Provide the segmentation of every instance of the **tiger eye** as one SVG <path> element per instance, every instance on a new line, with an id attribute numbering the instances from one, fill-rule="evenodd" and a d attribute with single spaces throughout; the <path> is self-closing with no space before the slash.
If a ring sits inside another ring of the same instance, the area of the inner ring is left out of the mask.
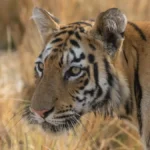
<path id="1" fill-rule="evenodd" d="M 77 67 L 73 67 L 71 71 L 72 71 L 73 74 L 78 74 L 81 70 L 81 68 Z"/>
<path id="2" fill-rule="evenodd" d="M 39 63 L 39 65 L 40 69 L 44 69 L 44 64 L 43 63 Z"/>

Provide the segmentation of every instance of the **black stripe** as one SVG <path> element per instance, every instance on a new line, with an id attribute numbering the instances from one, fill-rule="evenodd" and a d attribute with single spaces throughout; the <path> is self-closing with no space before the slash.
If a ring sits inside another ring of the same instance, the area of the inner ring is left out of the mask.
<path id="1" fill-rule="evenodd" d="M 96 101 L 98 97 L 96 97 L 92 102 L 92 106 L 93 110 L 99 109 L 105 106 L 107 107 L 107 105 L 109 101 L 109 99 L 105 99 L 102 101 L 100 101 L 96 103 L 94 102 Z M 108 98 L 110 94 L 109 91 L 108 91 L 106 95 L 106 98 L 108 95 Z M 107 108 L 105 111 L 107 112 Z M 104 111 L 104 113 L 105 113 L 105 112 Z"/>
<path id="2" fill-rule="evenodd" d="M 139 78 L 139 57 L 137 49 L 135 46 L 133 46 L 135 49 L 137 57 L 137 63 L 134 73 L 134 92 L 136 101 L 137 109 L 137 117 L 139 125 L 139 131 L 142 136 L 142 117 L 141 112 L 142 114 L 141 110 L 141 106 L 142 94 L 142 89 Z"/>
<path id="3" fill-rule="evenodd" d="M 147 41 L 146 37 L 142 30 L 135 24 L 131 22 L 128 22 L 128 24 L 132 26 L 139 34 L 142 39 L 142 40 Z"/>
<path id="4" fill-rule="evenodd" d="M 79 27 L 80 32 L 84 33 L 85 31 L 86 30 L 82 27 Z"/>
<path id="5" fill-rule="evenodd" d="M 102 91 L 101 87 L 99 85 L 98 87 L 98 91 L 96 96 L 97 98 L 101 96 L 103 92 Z"/>
<path id="6" fill-rule="evenodd" d="M 61 38 L 57 38 L 50 43 L 54 43 L 62 41 L 62 39 Z"/>
<path id="7" fill-rule="evenodd" d="M 94 63 L 95 60 L 95 56 L 93 54 L 89 54 L 88 57 L 89 64 L 90 63 Z"/>
<path id="8" fill-rule="evenodd" d="M 125 106 L 126 115 L 131 115 L 132 113 L 132 109 L 130 101 L 128 101 L 126 102 L 124 108 Z"/>
<path id="9" fill-rule="evenodd" d="M 128 99 L 124 106 L 125 112 L 126 110 L 126 115 L 132 115 L 134 109 L 133 106 L 133 102 L 132 95 L 129 100 Z"/>
<path id="10" fill-rule="evenodd" d="M 94 52 L 96 49 L 96 48 L 93 44 L 89 44 L 89 46 Z"/>
<path id="11" fill-rule="evenodd" d="M 65 30 L 63 31 L 62 31 L 56 34 L 55 37 L 59 36 L 66 33 L 68 31 Z"/>
<path id="12" fill-rule="evenodd" d="M 77 41 L 71 39 L 70 42 L 72 45 L 78 48 L 80 48 L 80 46 Z"/>
<path id="13" fill-rule="evenodd" d="M 89 82 L 89 80 L 87 78 L 84 82 L 84 86 L 87 86 Z"/>
<path id="14" fill-rule="evenodd" d="M 74 51 L 70 48 L 70 51 L 74 58 L 73 59 L 71 62 L 79 62 L 84 59 L 85 59 L 85 57 L 84 53 L 81 53 L 79 58 L 77 58 Z"/>
<path id="15" fill-rule="evenodd" d="M 67 110 L 61 110 L 56 113 L 59 114 L 69 111 Z M 73 98 L 74 98 L 74 97 L 73 96 Z"/>
<path id="16" fill-rule="evenodd" d="M 94 63 L 93 66 L 94 77 L 96 85 L 96 87 L 95 92 L 97 89 L 97 93 L 96 96 L 93 101 L 93 103 L 101 96 L 102 92 L 102 90 L 99 84 L 99 74 L 98 67 L 97 63 Z"/>
<path id="17" fill-rule="evenodd" d="M 68 32 L 69 36 L 70 36 L 75 32 L 71 30 L 69 31 Z"/>
<path id="18" fill-rule="evenodd" d="M 63 59 L 64 55 L 62 53 L 62 57 L 60 59 L 59 66 L 62 67 L 63 63 Z"/>
<path id="19" fill-rule="evenodd" d="M 68 114 L 68 115 L 57 116 L 55 117 L 56 119 L 63 118 L 68 118 L 73 116 L 71 115 Z"/>
<path id="20" fill-rule="evenodd" d="M 45 118 L 54 111 L 54 107 L 53 106 L 50 110 L 44 113 L 44 118 Z"/>
<path id="21" fill-rule="evenodd" d="M 107 75 L 107 80 L 110 86 L 114 85 L 113 84 L 113 80 L 114 82 L 113 76 L 110 71 L 110 66 L 106 58 L 105 57 L 103 61 L 104 61 L 105 68 Z"/>
<path id="22" fill-rule="evenodd" d="M 63 45 L 66 43 L 57 45 L 58 48 L 63 47 L 61 46 L 65 46 Z"/>
<path id="23" fill-rule="evenodd" d="M 99 76 L 98 67 L 97 63 L 94 63 L 93 65 L 93 69 L 95 82 L 98 87 L 99 84 Z"/>
<path id="24" fill-rule="evenodd" d="M 75 58 L 70 62 L 80 62 L 80 61 L 85 59 L 85 55 L 82 53 L 81 53 L 79 58 Z"/>
<path id="25" fill-rule="evenodd" d="M 79 82 L 84 84 L 80 86 L 79 89 L 82 90 L 86 87 L 89 82 L 89 80 L 87 79 L 83 81 L 84 80 L 82 80 Z M 85 77 L 85 74 L 84 75 Z M 80 76 L 80 78 L 81 78 L 81 77 Z"/>
<path id="26" fill-rule="evenodd" d="M 126 113 L 126 115 L 131 115 L 133 111 L 133 105 L 132 96 L 131 99 L 130 99 L 126 102 L 124 106 Z M 123 48 L 123 54 L 126 62 L 128 65 L 128 60 L 125 52 L 125 48 Z"/>
<path id="27" fill-rule="evenodd" d="M 77 58 L 76 57 L 74 50 L 70 48 L 70 51 L 73 56 L 73 57 Z"/>
<path id="28" fill-rule="evenodd" d="M 75 32 L 75 35 L 78 40 L 81 40 L 81 37 L 78 32 Z"/>
<path id="29" fill-rule="evenodd" d="M 92 90 L 86 90 L 84 91 L 84 95 L 88 95 L 88 94 L 92 97 L 94 94 L 95 89 L 90 89 Z"/>
<path id="30" fill-rule="evenodd" d="M 86 101 L 86 97 L 85 97 L 82 99 L 81 99 L 78 97 L 74 97 L 75 100 L 79 102 L 81 102 Z"/>

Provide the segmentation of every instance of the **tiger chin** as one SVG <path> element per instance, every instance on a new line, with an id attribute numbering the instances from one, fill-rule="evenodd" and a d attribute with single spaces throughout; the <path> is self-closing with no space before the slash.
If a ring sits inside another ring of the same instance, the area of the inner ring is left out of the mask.
<path id="1" fill-rule="evenodd" d="M 150 69 L 150 22 L 128 22 L 126 15 L 116 8 L 113 8 L 101 13 L 97 16 L 96 21 L 89 20 L 76 22 L 65 25 L 59 23 L 58 19 L 45 10 L 38 8 L 34 8 L 33 13 L 33 18 L 42 38 L 44 45 L 43 50 L 35 62 L 36 87 L 29 107 L 25 109 L 25 113 L 24 115 L 31 124 L 37 124 L 43 128 L 47 132 L 58 133 L 68 131 L 80 123 L 80 117 L 89 112 L 99 112 L 106 116 L 116 114 L 120 117 L 124 117 L 133 123 L 138 128 L 145 150 L 149 150 L 150 148 L 150 95 Z"/>

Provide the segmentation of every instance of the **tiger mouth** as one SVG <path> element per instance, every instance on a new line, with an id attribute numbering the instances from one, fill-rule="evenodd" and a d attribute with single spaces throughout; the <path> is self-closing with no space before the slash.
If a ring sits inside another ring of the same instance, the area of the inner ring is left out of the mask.
<path id="1" fill-rule="evenodd" d="M 55 133 L 55 134 L 57 133 L 64 132 L 68 131 L 72 129 L 74 130 L 75 126 L 79 125 L 80 123 L 80 119 L 81 115 L 79 115 L 75 114 L 67 117 L 68 116 L 61 117 L 63 118 L 60 118 L 64 120 L 62 121 L 56 119 L 56 122 L 60 122 L 58 124 L 54 124 L 45 120 L 43 120 L 40 124 L 39 121 L 34 117 L 33 113 L 30 112 L 29 109 L 26 109 L 26 111 L 23 115 L 23 117 L 27 122 L 29 124 L 33 125 L 37 125 L 41 127 L 44 131 L 45 132 Z"/>

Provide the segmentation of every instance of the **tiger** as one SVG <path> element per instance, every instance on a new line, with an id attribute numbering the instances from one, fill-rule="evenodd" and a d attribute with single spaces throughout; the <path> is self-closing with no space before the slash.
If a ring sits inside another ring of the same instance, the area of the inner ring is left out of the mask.
<path id="1" fill-rule="evenodd" d="M 37 27 L 43 42 L 43 50 L 37 58 L 35 62 L 35 74 L 36 86 L 29 106 L 25 110 L 25 114 L 26 118 L 30 124 L 34 124 L 39 126 L 47 133 L 57 134 L 67 132 L 71 130 L 76 126 L 80 124 L 80 120 L 83 115 L 92 112 L 111 117 L 115 116 L 128 120 L 137 128 L 145 149 L 146 150 L 150 150 L 150 82 L 150 70 L 148 69 L 150 66 L 150 22 L 139 21 L 133 22 L 128 21 L 126 16 L 119 8 L 111 8 L 103 12 L 99 13 L 95 20 L 88 20 L 75 22 L 67 24 L 61 24 L 56 17 L 44 9 L 36 7 L 33 10 L 33 19 Z"/>

